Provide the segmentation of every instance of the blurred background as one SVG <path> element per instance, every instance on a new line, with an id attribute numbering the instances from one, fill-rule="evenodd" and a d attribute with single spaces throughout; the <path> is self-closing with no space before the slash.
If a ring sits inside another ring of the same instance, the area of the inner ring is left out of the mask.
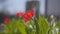
<path id="1" fill-rule="evenodd" d="M 6 17 L 11 17 L 15 16 L 17 12 L 21 12 L 20 11 L 25 13 L 27 10 L 30 10 L 34 8 L 35 10 L 35 16 L 39 16 L 38 15 L 39 12 L 42 16 L 46 17 L 50 17 L 48 16 L 53 15 L 57 17 L 58 19 L 60 16 L 60 0 L 0 0 L 0 21 L 3 22 L 3 19 Z"/>

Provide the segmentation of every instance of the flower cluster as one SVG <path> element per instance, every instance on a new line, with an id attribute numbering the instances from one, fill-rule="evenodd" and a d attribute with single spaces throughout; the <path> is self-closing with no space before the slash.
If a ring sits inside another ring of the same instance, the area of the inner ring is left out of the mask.
<path id="1" fill-rule="evenodd" d="M 34 15 L 34 10 L 26 10 L 28 11 L 24 14 L 23 12 L 18 12 L 17 15 L 18 18 L 22 18 L 23 17 L 25 22 L 29 22 L 30 20 Z M 9 18 L 5 18 L 4 21 L 5 24 L 8 24 L 9 22 Z"/>
<path id="2" fill-rule="evenodd" d="M 27 22 L 34 16 L 34 10 L 29 10 L 25 13 L 27 14 L 24 14 L 24 21 Z"/>

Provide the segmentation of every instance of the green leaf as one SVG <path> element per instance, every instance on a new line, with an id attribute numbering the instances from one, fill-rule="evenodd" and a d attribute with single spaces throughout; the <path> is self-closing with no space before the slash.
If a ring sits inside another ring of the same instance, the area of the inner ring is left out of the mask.
<path id="1" fill-rule="evenodd" d="M 18 20 L 16 24 L 16 26 L 18 30 L 21 34 L 26 34 L 25 27 L 24 23 L 23 25 L 23 20 Z"/>
<path id="2" fill-rule="evenodd" d="M 48 21 L 44 18 L 41 16 L 40 15 L 38 20 L 35 19 L 36 29 L 36 34 L 48 34 L 48 31 L 50 27 Z"/>

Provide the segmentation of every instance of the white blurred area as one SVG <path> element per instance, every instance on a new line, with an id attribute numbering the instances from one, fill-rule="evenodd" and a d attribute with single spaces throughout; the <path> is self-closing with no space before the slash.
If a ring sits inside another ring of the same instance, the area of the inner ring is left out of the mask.
<path id="1" fill-rule="evenodd" d="M 0 2 L 0 12 L 1 12 L 1 10 L 4 8 L 4 12 L 7 13 L 7 11 L 9 12 L 10 15 L 15 15 L 15 14 L 20 11 L 25 12 L 26 11 L 26 3 L 28 0 L 6 0 L 4 2 Z M 44 0 L 39 0 L 40 1 L 40 13 L 43 15 L 45 13 L 45 4 L 44 4 Z M 1 0 L 0 0 L 1 1 Z M 30 1 L 30 0 L 29 0 Z"/>

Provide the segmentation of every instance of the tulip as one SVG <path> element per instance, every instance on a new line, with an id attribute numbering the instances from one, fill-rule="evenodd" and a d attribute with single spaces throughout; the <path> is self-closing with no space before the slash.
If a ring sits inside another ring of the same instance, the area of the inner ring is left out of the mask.
<path id="1" fill-rule="evenodd" d="M 30 17 L 28 18 L 32 18 L 34 15 L 34 11 L 32 10 L 28 10 L 26 14 Z"/>
<path id="2" fill-rule="evenodd" d="M 24 14 L 24 18 L 25 20 L 23 21 L 28 22 L 29 22 L 29 21 L 34 15 L 34 11 L 33 10 L 29 10 L 25 13 L 27 14 Z"/>
<path id="3" fill-rule="evenodd" d="M 52 15 L 51 14 L 50 19 L 53 19 L 54 17 L 54 15 Z"/>
<path id="4" fill-rule="evenodd" d="M 28 15 L 26 14 L 24 14 L 24 18 L 26 19 L 30 19 Z"/>
<path id="5" fill-rule="evenodd" d="M 29 23 L 30 21 L 31 20 L 25 19 L 24 18 L 25 23 Z"/>
<path id="6" fill-rule="evenodd" d="M 5 18 L 4 21 L 5 24 L 8 24 L 9 22 L 9 18 Z"/>
<path id="7" fill-rule="evenodd" d="M 23 12 L 18 12 L 17 15 L 19 18 L 23 17 Z"/>

